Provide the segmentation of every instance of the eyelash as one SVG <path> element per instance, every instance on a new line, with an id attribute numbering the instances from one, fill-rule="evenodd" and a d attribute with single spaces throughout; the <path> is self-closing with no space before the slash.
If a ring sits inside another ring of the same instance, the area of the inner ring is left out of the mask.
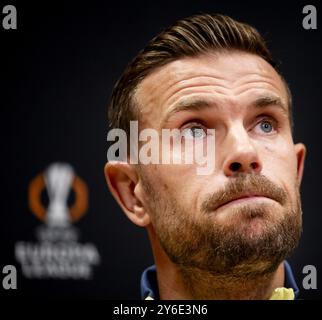
<path id="1" fill-rule="evenodd" d="M 206 123 L 205 125 L 204 121 L 197 119 L 186 120 L 181 126 L 181 129 L 190 128 L 188 127 L 194 126 L 200 126 L 206 128 L 207 128 Z M 186 127 L 184 126 L 188 125 L 190 126 Z"/>
<path id="2" fill-rule="evenodd" d="M 181 126 L 180 130 L 182 131 L 186 129 L 197 127 L 199 127 L 204 130 L 206 131 L 207 130 L 207 126 L 205 125 L 200 121 L 196 120 L 191 120 L 193 121 L 189 120 L 191 121 L 187 121 Z"/>

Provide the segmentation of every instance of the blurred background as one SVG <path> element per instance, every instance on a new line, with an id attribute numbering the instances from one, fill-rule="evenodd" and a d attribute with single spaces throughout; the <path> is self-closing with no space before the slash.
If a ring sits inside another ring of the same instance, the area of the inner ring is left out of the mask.
<path id="1" fill-rule="evenodd" d="M 322 220 L 320 186 L 322 175 L 319 168 L 322 162 L 321 123 L 322 33 L 319 23 L 321 3 L 317 1 L 293 1 L 285 6 L 279 1 L 260 2 L 222 0 L 176 1 L 96 1 L 68 2 L 49 0 L 45 2 L 25 1 L 0 2 L 1 9 L 8 4 L 16 5 L 17 13 L 17 30 L 4 30 L 0 25 L 0 49 L 1 171 L 0 271 L 6 265 L 12 264 L 17 267 L 18 278 L 17 282 L 18 290 L 0 290 L 0 295 L 22 297 L 132 299 L 140 299 L 139 281 L 142 271 L 153 262 L 145 230 L 132 225 L 125 217 L 107 189 L 103 172 L 107 149 L 107 106 L 113 85 L 129 62 L 150 39 L 178 19 L 201 12 L 222 13 L 255 26 L 264 36 L 291 87 L 294 99 L 295 141 L 305 143 L 309 149 L 301 192 L 304 217 L 304 231 L 300 245 L 290 259 L 303 299 L 322 299 L 319 273 L 322 268 Z M 305 30 L 302 25 L 303 16 L 302 9 L 307 4 L 315 5 L 318 15 L 317 30 Z M 303 290 L 302 280 L 305 276 L 302 271 L 307 264 L 317 268 L 317 290 Z"/>

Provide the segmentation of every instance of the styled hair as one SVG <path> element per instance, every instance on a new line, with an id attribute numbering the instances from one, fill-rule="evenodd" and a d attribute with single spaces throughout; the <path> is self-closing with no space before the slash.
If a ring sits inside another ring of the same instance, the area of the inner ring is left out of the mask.
<path id="1" fill-rule="evenodd" d="M 110 128 L 119 128 L 124 130 L 129 133 L 130 120 L 139 120 L 139 108 L 138 104 L 135 100 L 135 92 L 140 82 L 155 69 L 165 65 L 175 60 L 186 57 L 192 57 L 211 52 L 235 50 L 257 55 L 269 63 L 280 75 L 285 84 L 288 95 L 289 112 L 291 126 L 292 124 L 291 107 L 291 94 L 286 82 L 278 70 L 277 66 L 270 53 L 263 38 L 255 28 L 245 23 L 238 22 L 228 16 L 217 14 L 199 14 L 178 21 L 174 24 L 163 31 L 148 43 L 129 64 L 120 78 L 114 86 L 108 111 L 109 122 Z"/>

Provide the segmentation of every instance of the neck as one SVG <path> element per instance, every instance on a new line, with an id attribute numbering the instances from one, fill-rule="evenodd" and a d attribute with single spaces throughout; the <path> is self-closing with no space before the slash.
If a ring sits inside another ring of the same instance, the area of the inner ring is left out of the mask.
<path id="1" fill-rule="evenodd" d="M 284 286 L 284 266 L 282 262 L 276 270 L 268 274 L 255 277 L 244 276 L 238 276 L 216 275 L 209 271 L 192 268 L 180 267 L 171 262 L 157 241 L 153 241 L 153 252 L 157 269 L 157 273 L 159 290 L 159 295 L 161 300 L 171 300 L 175 299 L 180 300 L 188 299 L 199 300 L 243 300 L 254 299 L 256 300 L 269 299 L 274 289 Z"/>
<path id="2" fill-rule="evenodd" d="M 215 275 L 210 272 L 194 268 L 179 268 L 174 266 L 173 270 L 167 269 L 162 269 L 158 268 L 158 281 L 160 292 L 160 297 L 162 300 L 175 299 L 211 300 L 243 300 L 254 299 L 258 300 L 269 299 L 275 288 L 283 286 L 284 280 L 284 267 L 281 263 L 276 271 L 264 276 L 249 278 L 227 276 L 225 275 Z"/>

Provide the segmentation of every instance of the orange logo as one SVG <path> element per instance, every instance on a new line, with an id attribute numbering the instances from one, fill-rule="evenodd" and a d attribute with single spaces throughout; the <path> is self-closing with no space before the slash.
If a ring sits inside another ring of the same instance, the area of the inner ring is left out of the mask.
<path id="1" fill-rule="evenodd" d="M 78 220 L 84 215 L 88 207 L 88 189 L 86 184 L 80 177 L 75 174 L 73 169 L 69 164 L 61 163 L 53 163 L 42 173 L 36 176 L 30 183 L 28 193 L 28 197 L 29 207 L 36 217 L 52 226 L 65 226 Z M 43 205 L 41 195 L 46 188 L 49 200 L 49 204 L 47 208 Z M 75 200 L 72 206 L 69 209 L 67 202 L 69 194 L 71 190 L 74 191 L 75 196 Z"/>

